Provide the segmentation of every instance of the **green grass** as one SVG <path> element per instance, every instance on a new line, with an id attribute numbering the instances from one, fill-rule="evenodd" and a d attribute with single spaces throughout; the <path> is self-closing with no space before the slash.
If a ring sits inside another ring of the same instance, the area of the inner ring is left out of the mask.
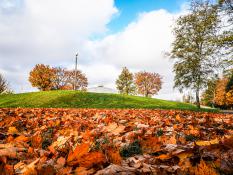
<path id="1" fill-rule="evenodd" d="M 18 94 L 14 94 L 0 95 L 0 108 L 7 108 L 9 107 L 14 108 L 18 107 L 31 108 L 121 108 L 119 109 L 126 108 L 153 109 L 171 109 L 194 110 L 198 109 L 193 105 L 184 103 L 162 100 L 158 99 L 141 97 L 135 96 L 130 96 L 115 94 L 93 93 L 74 91 L 46 91 L 44 92 L 37 92 Z M 212 111 L 211 109 L 207 111 Z"/>

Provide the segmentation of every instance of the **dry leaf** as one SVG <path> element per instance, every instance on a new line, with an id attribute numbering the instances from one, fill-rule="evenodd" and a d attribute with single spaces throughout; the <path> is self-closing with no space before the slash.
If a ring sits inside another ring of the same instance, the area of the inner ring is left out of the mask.
<path id="1" fill-rule="evenodd" d="M 83 143 L 85 144 L 77 145 L 74 151 L 73 152 L 71 151 L 68 156 L 67 161 L 68 164 L 71 165 L 72 165 L 75 161 L 75 165 L 76 164 L 75 160 L 76 161 L 82 158 L 82 156 L 83 156 L 88 153 L 90 148 L 90 144 L 88 143 Z"/>
<path id="2" fill-rule="evenodd" d="M 9 127 L 8 132 L 8 134 L 17 134 L 18 132 L 18 130 L 14 127 Z"/>
<path id="3" fill-rule="evenodd" d="M 83 167 L 78 167 L 77 169 L 76 167 L 75 174 L 76 175 L 89 175 L 94 173 L 95 171 L 92 169 L 88 170 L 87 168 Z"/>
<path id="4" fill-rule="evenodd" d="M 106 160 L 105 155 L 99 152 L 92 152 L 90 153 L 89 153 L 83 157 L 78 161 L 79 165 L 86 168 L 90 168 L 94 166 L 94 165 L 98 165 L 100 166 L 106 162 Z"/>
<path id="5" fill-rule="evenodd" d="M 196 141 L 195 144 L 199 146 L 207 146 L 215 144 L 219 144 L 219 140 L 217 138 L 209 141 Z"/>

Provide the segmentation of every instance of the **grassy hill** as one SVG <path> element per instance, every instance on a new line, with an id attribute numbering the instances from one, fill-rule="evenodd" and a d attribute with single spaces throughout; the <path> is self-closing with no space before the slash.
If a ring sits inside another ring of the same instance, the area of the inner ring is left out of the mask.
<path id="1" fill-rule="evenodd" d="M 74 91 L 46 91 L 44 92 L 36 92 L 30 93 L 16 94 L 0 95 L 0 108 L 11 107 L 18 107 L 41 108 L 132 108 L 155 109 L 177 109 L 198 110 L 195 106 L 188 104 L 177 102 L 163 100 L 157 99 L 149 98 L 134 96 L 130 96 L 115 94 L 109 94 L 93 93 Z"/>

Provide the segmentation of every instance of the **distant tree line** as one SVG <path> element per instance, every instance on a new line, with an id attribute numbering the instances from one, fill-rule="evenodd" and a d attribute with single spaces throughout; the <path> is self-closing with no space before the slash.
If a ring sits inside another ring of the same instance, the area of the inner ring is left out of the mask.
<path id="1" fill-rule="evenodd" d="M 204 92 L 210 82 L 214 78 L 215 74 L 222 70 L 231 69 L 233 65 L 233 9 L 232 11 L 233 4 L 233 0 L 221 0 L 217 3 L 213 3 L 213 1 L 207 0 L 191 0 L 189 13 L 181 16 L 177 19 L 173 31 L 175 38 L 172 45 L 172 49 L 169 54 L 170 58 L 175 61 L 173 71 L 175 74 L 174 83 L 174 87 L 179 89 L 181 92 L 186 89 L 195 91 L 196 104 L 199 109 L 201 104 L 200 95 L 203 90 Z M 212 97 L 216 92 L 209 89 Z M 228 87 L 230 93 L 232 87 Z"/>
<path id="2" fill-rule="evenodd" d="M 138 94 L 142 95 L 146 97 L 150 97 L 158 93 L 162 86 L 162 78 L 158 73 L 144 72 L 146 71 L 139 72 L 135 74 L 131 73 L 126 67 L 124 67 L 121 73 L 116 81 L 116 86 L 119 92 L 119 93 L 128 95 L 129 94 Z"/>
<path id="3" fill-rule="evenodd" d="M 42 91 L 55 90 L 74 90 L 72 89 L 81 90 L 86 90 L 88 83 L 88 81 L 85 75 L 79 70 L 78 70 L 75 78 L 75 71 L 73 70 L 68 70 L 64 68 L 58 67 L 51 67 L 48 65 L 41 64 L 37 64 L 30 73 L 29 77 L 29 81 L 33 87 L 35 87 Z"/>

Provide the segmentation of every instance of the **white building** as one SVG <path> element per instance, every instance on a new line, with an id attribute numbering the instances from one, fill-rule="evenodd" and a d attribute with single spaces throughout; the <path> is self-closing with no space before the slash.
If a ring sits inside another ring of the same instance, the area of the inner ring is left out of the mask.
<path id="1" fill-rule="evenodd" d="M 102 85 L 100 85 L 100 86 L 88 88 L 87 90 L 88 92 L 103 93 L 111 93 L 115 94 L 118 92 L 116 90 L 106 87 L 105 87 Z"/>

